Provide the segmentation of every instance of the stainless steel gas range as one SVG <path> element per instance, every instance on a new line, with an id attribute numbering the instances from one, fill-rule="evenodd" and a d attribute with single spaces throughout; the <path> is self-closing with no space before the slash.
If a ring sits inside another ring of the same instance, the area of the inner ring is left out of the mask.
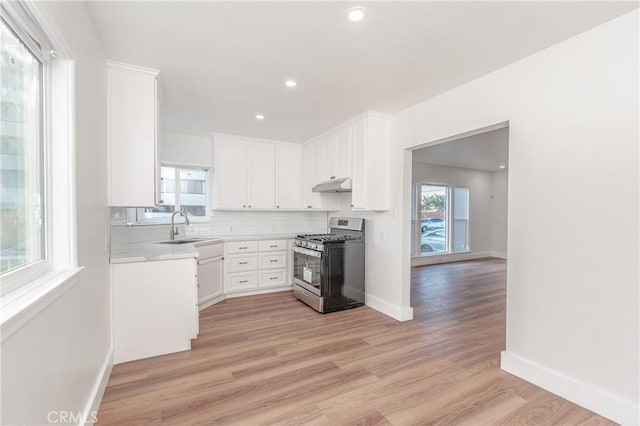
<path id="1" fill-rule="evenodd" d="M 365 259 L 364 218 L 329 218 L 329 234 L 306 234 L 298 235 L 295 240 L 294 253 L 294 294 L 298 299 L 320 312 L 325 313 L 364 305 L 365 291 Z"/>

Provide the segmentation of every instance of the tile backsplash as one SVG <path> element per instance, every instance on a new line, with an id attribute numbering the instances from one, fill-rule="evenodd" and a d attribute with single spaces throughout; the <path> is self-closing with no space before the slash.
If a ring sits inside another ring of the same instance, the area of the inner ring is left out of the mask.
<path id="1" fill-rule="evenodd" d="M 327 213 L 323 212 L 247 211 L 214 211 L 207 222 L 193 222 L 188 226 L 179 224 L 179 231 L 183 236 L 198 237 L 216 237 L 250 235 L 313 233 L 327 232 Z M 129 224 L 135 216 L 135 209 L 127 208 L 111 208 L 111 245 L 115 246 L 168 239 L 170 228 L 169 224 L 139 225 L 133 225 Z"/>

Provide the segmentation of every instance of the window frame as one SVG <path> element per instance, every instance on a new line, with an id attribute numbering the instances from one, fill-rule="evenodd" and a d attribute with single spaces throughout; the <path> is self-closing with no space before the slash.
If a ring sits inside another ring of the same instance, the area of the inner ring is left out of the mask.
<path id="1" fill-rule="evenodd" d="M 3 322 L 17 313 L 25 311 L 46 296 L 56 294 L 53 290 L 73 282 L 68 279 L 83 269 L 78 265 L 75 184 L 75 63 L 72 59 L 71 51 L 60 34 L 42 14 L 34 3 L 19 0 L 0 4 L 0 16 L 9 28 L 41 63 L 41 153 L 40 170 L 42 186 L 43 259 L 36 261 L 0 275 L 0 303 L 5 313 L 2 317 Z"/>
<path id="2" fill-rule="evenodd" d="M 3 12 L 0 18 L 8 28 L 22 43 L 25 47 L 40 63 L 40 104 L 38 118 L 39 122 L 39 150 L 38 161 L 40 186 L 42 197 L 42 234 L 41 238 L 42 250 L 42 258 L 1 274 L 2 285 L 0 287 L 0 296 L 4 296 L 49 272 L 51 268 L 51 253 L 52 241 L 50 219 L 52 213 L 51 198 L 51 114 L 52 110 L 51 101 L 51 61 L 36 48 L 34 42 L 17 23 L 13 21 L 9 15 Z"/>
<path id="3" fill-rule="evenodd" d="M 471 232 L 471 228 L 470 224 L 471 220 L 471 189 L 469 185 L 457 184 L 453 184 L 431 181 L 419 181 L 414 184 L 416 187 L 415 191 L 416 227 L 414 232 L 417 237 L 415 247 L 416 253 L 413 257 L 447 256 L 471 252 L 470 238 Z M 422 224 L 422 216 L 421 218 L 422 206 L 421 199 L 423 186 L 438 186 L 447 188 L 447 206 L 445 214 L 446 228 L 446 240 L 447 252 L 429 252 L 423 253 L 421 249 L 421 244 L 422 234 L 421 230 Z M 455 207 L 454 192 L 456 188 L 465 188 L 467 191 L 467 233 L 466 246 L 464 250 L 454 250 L 454 218 Z"/>
<path id="4" fill-rule="evenodd" d="M 160 170 L 163 167 L 172 167 L 176 169 L 176 174 L 178 177 L 176 180 L 176 209 L 178 210 L 181 206 L 179 203 L 180 199 L 179 182 L 179 169 L 199 169 L 205 172 L 205 216 L 199 216 L 189 215 L 189 221 L 192 223 L 206 223 L 211 221 L 212 199 L 212 180 L 213 182 L 212 168 L 210 165 L 189 163 L 171 162 L 167 161 L 160 164 Z M 135 214 L 132 215 L 134 220 L 132 224 L 139 225 L 148 225 L 169 224 L 171 219 L 163 218 L 156 218 L 144 219 L 144 208 L 135 208 Z M 176 217 L 176 223 L 184 223 L 184 218 L 180 215 Z"/>

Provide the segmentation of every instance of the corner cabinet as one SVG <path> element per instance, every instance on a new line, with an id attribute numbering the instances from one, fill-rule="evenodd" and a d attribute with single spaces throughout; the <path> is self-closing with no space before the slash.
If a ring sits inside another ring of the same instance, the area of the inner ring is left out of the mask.
<path id="1" fill-rule="evenodd" d="M 214 209 L 227 210 L 271 210 L 284 209 L 295 210 L 300 209 L 301 191 L 301 166 L 300 161 L 302 149 L 300 145 L 276 142 L 258 141 L 240 137 L 213 134 L 214 152 L 214 180 L 215 184 L 213 201 Z"/>
<path id="2" fill-rule="evenodd" d="M 161 203 L 159 195 L 159 114 L 158 83 L 159 71 L 115 62 L 107 61 L 108 87 L 108 152 L 109 174 L 109 206 L 151 207 Z"/>
<path id="3" fill-rule="evenodd" d="M 351 205 L 353 210 L 370 210 L 379 211 L 388 210 L 389 198 L 389 163 L 390 125 L 389 117 L 373 112 L 367 112 L 311 140 L 303 145 L 303 168 L 305 172 L 303 178 L 303 209 L 338 210 L 334 193 L 321 194 L 312 192 L 313 186 L 324 181 L 348 177 L 352 179 Z"/>

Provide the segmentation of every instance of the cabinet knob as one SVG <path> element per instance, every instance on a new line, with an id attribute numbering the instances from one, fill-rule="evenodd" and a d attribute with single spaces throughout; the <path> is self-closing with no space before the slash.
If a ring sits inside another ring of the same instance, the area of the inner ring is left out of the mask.
<path id="1" fill-rule="evenodd" d="M 331 176 L 330 179 L 331 180 L 335 179 L 336 177 L 335 176 Z"/>
<path id="2" fill-rule="evenodd" d="M 248 205 L 248 208 L 251 208 L 251 205 Z"/>
<path id="3" fill-rule="evenodd" d="M 278 205 L 275 207 L 280 208 L 280 206 Z"/>
<path id="4" fill-rule="evenodd" d="M 246 208 L 246 205 L 241 206 L 244 208 Z"/>
<path id="5" fill-rule="evenodd" d="M 164 202 L 164 200 L 160 200 L 159 199 L 158 204 L 163 204 Z"/>
<path id="6" fill-rule="evenodd" d="M 351 204 L 352 209 L 354 206 L 354 204 Z"/>
<path id="7" fill-rule="evenodd" d="M 312 208 L 312 206 L 311 205 L 307 205 L 307 208 Z"/>

